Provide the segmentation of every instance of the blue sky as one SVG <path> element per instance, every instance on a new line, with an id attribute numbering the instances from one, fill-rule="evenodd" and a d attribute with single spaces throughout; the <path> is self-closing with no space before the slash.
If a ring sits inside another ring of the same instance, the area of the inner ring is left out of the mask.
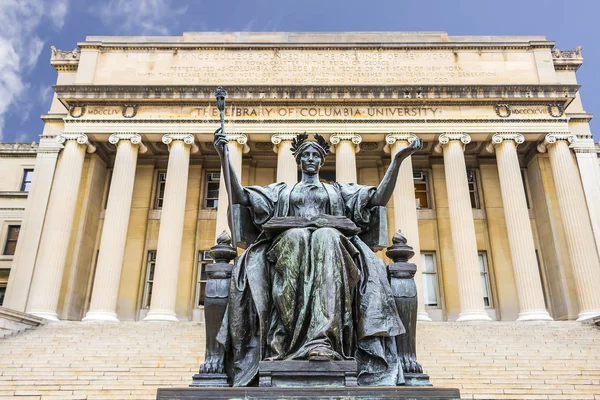
<path id="1" fill-rule="evenodd" d="M 600 111 L 600 80 L 597 76 L 600 69 L 600 2 L 595 0 L 519 0 L 490 1 L 486 0 L 410 0 L 369 1 L 347 0 L 258 0 L 198 1 L 158 0 L 106 0 L 102 1 L 70 0 L 0 0 L 0 141 L 37 141 L 44 125 L 39 116 L 49 110 L 52 94 L 50 86 L 56 82 L 56 73 L 50 65 L 50 45 L 65 50 L 71 50 L 88 35 L 179 35 L 183 32 L 206 31 L 445 31 L 452 35 L 544 35 L 561 49 L 572 49 L 579 45 L 583 46 L 584 63 L 577 74 L 584 106 L 587 112 L 596 113 Z M 592 132 L 598 141 L 600 134 Z M 592 131 L 598 123 L 592 122 Z"/>

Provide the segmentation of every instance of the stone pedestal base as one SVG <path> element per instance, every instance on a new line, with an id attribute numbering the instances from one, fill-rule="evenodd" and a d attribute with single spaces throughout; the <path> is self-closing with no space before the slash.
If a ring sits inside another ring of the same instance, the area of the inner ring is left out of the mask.
<path id="1" fill-rule="evenodd" d="M 207 373 L 200 373 L 193 375 L 193 380 L 189 387 L 229 387 L 228 378 L 227 374 Z"/>
<path id="2" fill-rule="evenodd" d="M 276 361 L 272 362 L 264 361 L 259 363 L 259 387 L 313 387 L 317 386 L 334 387 L 353 387 L 357 386 L 357 365 L 356 361 Z"/>
<path id="3" fill-rule="evenodd" d="M 403 400 L 456 400 L 460 399 L 459 389 L 451 389 L 427 387 L 416 388 L 404 387 L 362 387 L 332 387 L 283 388 L 251 387 L 229 388 L 170 388 L 158 389 L 157 400 L 215 400 L 238 399 L 250 400 L 275 399 L 311 400 L 322 399 L 345 400 L 382 400 L 386 399 Z"/>

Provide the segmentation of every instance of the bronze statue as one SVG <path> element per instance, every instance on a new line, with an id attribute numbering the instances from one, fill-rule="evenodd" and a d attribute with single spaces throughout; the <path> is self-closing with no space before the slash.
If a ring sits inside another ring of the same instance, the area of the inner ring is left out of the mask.
<path id="1" fill-rule="evenodd" d="M 304 133 L 293 142 L 293 152 L 302 173 L 300 182 L 294 185 L 277 183 L 264 187 L 242 187 L 233 167 L 229 166 L 232 202 L 250 209 L 253 222 L 261 231 L 256 242 L 250 245 L 237 261 L 232 272 L 228 311 L 217 340 L 231 348 L 234 386 L 248 385 L 257 374 L 259 360 L 343 360 L 355 358 L 358 362 L 358 383 L 364 385 L 396 385 L 402 377 L 402 368 L 397 353 L 395 337 L 403 333 L 404 329 L 396 308 L 385 265 L 357 235 L 371 226 L 371 209 L 386 205 L 391 197 L 402 161 L 423 146 L 419 138 L 395 155 L 378 188 L 346 183 L 325 184 L 319 180 L 319 173 L 329 149 L 327 142 L 320 135 L 315 134 L 316 141 L 309 141 Z M 230 163 L 225 151 L 227 140 L 220 128 L 215 134 L 214 144 L 224 166 Z"/>
<path id="2" fill-rule="evenodd" d="M 220 157 L 230 204 L 229 217 L 233 238 L 223 233 L 210 253 L 216 262 L 208 266 L 207 302 L 205 308 L 207 323 L 207 354 L 199 374 L 194 376 L 193 386 L 245 386 L 255 384 L 260 364 L 270 366 L 279 361 L 306 360 L 310 362 L 354 362 L 354 384 L 388 386 L 403 384 L 428 385 L 428 379 L 416 361 L 414 347 L 414 332 L 416 324 L 416 293 L 413 279 L 415 265 L 406 262 L 413 252 L 401 235 L 394 238 L 394 244 L 387 252 L 396 262 L 389 268 L 372 252 L 388 246 L 385 207 L 392 195 L 402 161 L 423 147 L 421 139 L 417 139 L 393 156 L 389 167 L 378 188 L 349 183 L 328 184 L 320 181 L 319 172 L 329 151 L 329 144 L 318 133 L 311 142 L 306 134 L 300 134 L 293 140 L 292 151 L 301 172 L 300 182 L 292 185 L 276 183 L 263 187 L 255 186 L 243 187 L 229 159 L 223 122 L 214 137 L 214 146 Z M 225 91 L 220 88 L 216 92 L 219 110 L 224 110 Z M 247 248 L 232 266 L 228 261 L 235 257 L 235 247 Z M 417 377 L 404 377 L 416 373 Z"/>

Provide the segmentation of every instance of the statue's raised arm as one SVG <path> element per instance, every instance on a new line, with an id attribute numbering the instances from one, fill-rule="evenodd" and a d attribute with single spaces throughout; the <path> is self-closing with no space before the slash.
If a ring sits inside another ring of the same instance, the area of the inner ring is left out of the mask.
<path id="1" fill-rule="evenodd" d="M 229 179 L 231 186 L 231 195 L 233 204 L 238 204 L 246 206 L 250 205 L 249 202 L 248 196 L 244 191 L 239 179 L 231 163 L 229 153 L 225 151 L 228 141 L 225 134 L 221 128 L 219 128 L 215 131 L 213 144 L 220 158 L 223 173 L 229 172 L 229 177 L 225 177 L 225 179 Z M 223 167 L 227 164 L 229 168 Z"/>
<path id="2" fill-rule="evenodd" d="M 392 158 L 390 165 L 378 187 L 375 193 L 370 200 L 370 206 L 385 206 L 389 201 L 393 193 L 401 164 L 404 160 L 417 151 L 423 149 L 423 144 L 422 139 L 416 138 L 406 147 L 397 152 Z"/>

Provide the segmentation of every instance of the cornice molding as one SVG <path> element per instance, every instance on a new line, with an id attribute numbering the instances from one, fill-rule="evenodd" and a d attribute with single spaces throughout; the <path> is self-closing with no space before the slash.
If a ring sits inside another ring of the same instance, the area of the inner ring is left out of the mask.
<path id="1" fill-rule="evenodd" d="M 199 150 L 198 146 L 195 144 L 194 135 L 187 133 L 165 133 L 162 138 L 162 142 L 168 146 L 174 141 L 183 141 L 185 144 L 190 145 L 192 153 L 197 153 Z"/>
<path id="2" fill-rule="evenodd" d="M 460 141 L 463 147 L 471 142 L 471 138 L 470 135 L 464 132 L 447 132 L 441 134 L 438 138 L 439 143 L 435 146 L 434 151 L 441 154 L 443 151 L 443 146 L 453 141 Z"/>
<path id="3" fill-rule="evenodd" d="M 555 100 L 564 103 L 565 107 L 575 97 L 581 85 L 552 84 L 527 84 L 523 85 L 400 85 L 374 86 L 292 86 L 278 85 L 260 86 L 256 85 L 248 86 L 233 85 L 228 87 L 228 99 L 234 101 L 238 99 L 248 101 L 255 100 L 260 102 L 282 100 L 320 99 L 327 100 L 338 98 L 342 100 L 360 100 L 377 99 L 393 101 L 401 100 L 406 101 L 437 100 L 468 101 L 491 100 L 504 101 L 508 98 L 514 98 L 523 101 Z M 53 85 L 59 99 L 68 107 L 74 104 L 98 101 L 100 99 L 105 102 L 112 98 L 138 102 L 143 101 L 153 102 L 182 100 L 188 102 L 196 100 L 214 100 L 214 86 L 201 85 Z"/>
<path id="4" fill-rule="evenodd" d="M 92 144 L 91 144 L 87 135 L 83 133 L 61 133 L 56 135 L 55 141 L 62 145 L 68 140 L 72 140 L 76 141 L 79 145 L 86 145 L 86 149 L 87 153 L 93 153 L 96 151 L 96 147 Z"/>
<path id="5" fill-rule="evenodd" d="M 108 141 L 112 144 L 118 146 L 119 141 L 124 140 L 128 140 L 134 145 L 139 145 L 139 153 L 147 153 L 147 148 L 142 141 L 141 135 L 137 133 L 114 133 L 109 136 Z"/>
<path id="6" fill-rule="evenodd" d="M 541 154 L 547 152 L 547 147 L 560 141 L 567 141 L 569 145 L 573 144 L 577 140 L 577 136 L 575 134 L 564 132 L 553 132 L 547 134 L 544 139 L 542 143 L 538 144 L 537 149 Z"/>

